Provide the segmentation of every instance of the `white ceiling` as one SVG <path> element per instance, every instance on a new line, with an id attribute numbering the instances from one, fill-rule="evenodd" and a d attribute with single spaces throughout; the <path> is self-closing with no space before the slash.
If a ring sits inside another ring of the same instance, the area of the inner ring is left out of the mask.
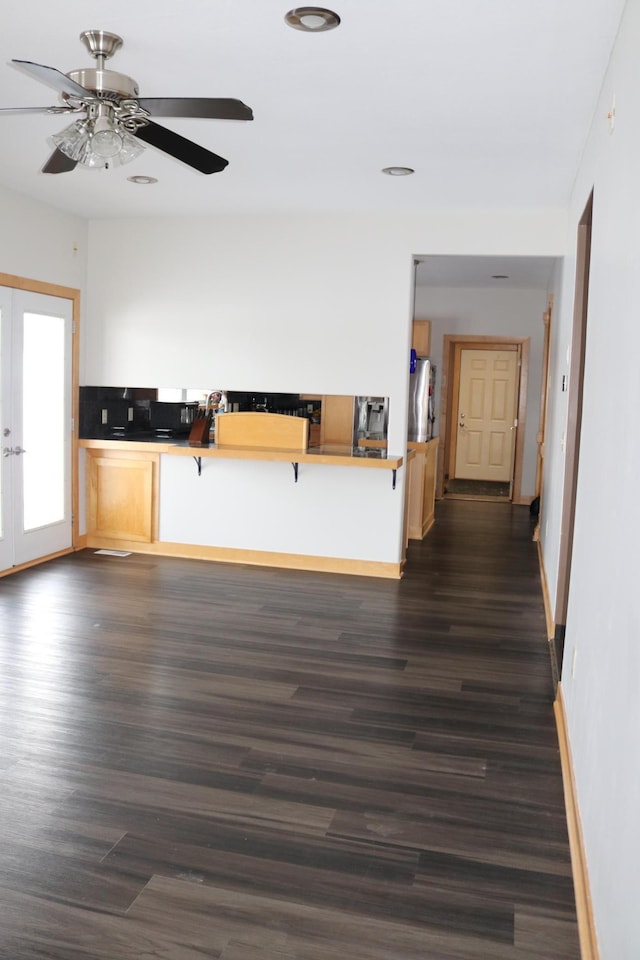
<path id="1" fill-rule="evenodd" d="M 343 23 L 333 31 L 312 35 L 290 29 L 284 21 L 288 0 L 164 0 L 64 0 L 23 0 L 12 5 L 0 32 L 0 107 L 54 105 L 54 91 L 4 64 L 12 58 L 30 60 L 66 71 L 94 65 L 78 37 L 83 29 L 105 29 L 122 35 L 125 44 L 107 66 L 137 79 L 142 96 L 228 96 L 240 98 L 254 109 L 254 122 L 171 119 L 162 123 L 230 160 L 227 170 L 205 177 L 150 147 L 129 166 L 106 171 L 84 170 L 53 176 L 38 172 L 51 151 L 45 139 L 68 124 L 68 118 L 45 115 L 0 115 L 0 184 L 84 217 L 307 211 L 417 212 L 450 207 L 552 207 L 566 204 L 625 0 L 342 0 L 331 0 Z M 395 164 L 415 167 L 414 177 L 382 176 L 381 168 Z M 126 182 L 133 173 L 158 177 L 157 185 L 141 187 Z"/>
<path id="2" fill-rule="evenodd" d="M 415 278 L 417 287 L 464 288 L 502 290 L 507 289 L 546 290 L 550 288 L 556 259 L 551 257 L 485 256 L 430 256 L 415 259 L 416 271 Z"/>

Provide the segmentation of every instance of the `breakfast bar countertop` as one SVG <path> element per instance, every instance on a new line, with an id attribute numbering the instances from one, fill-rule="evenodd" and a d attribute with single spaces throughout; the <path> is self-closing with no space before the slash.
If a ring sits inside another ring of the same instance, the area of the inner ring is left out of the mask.
<path id="1" fill-rule="evenodd" d="M 122 450 L 132 452 L 151 452 L 180 456 L 188 456 L 206 458 L 238 459 L 268 461 L 294 461 L 299 463 L 320 464 L 396 470 L 401 467 L 406 459 L 405 455 L 392 456 L 382 449 L 343 445 L 322 445 L 310 447 L 305 450 L 292 448 L 225 444 L 218 445 L 214 443 L 202 446 L 190 445 L 187 438 L 158 438 L 149 436 L 131 435 L 130 439 L 123 437 L 113 438 L 79 439 L 79 447 L 89 449 Z"/>

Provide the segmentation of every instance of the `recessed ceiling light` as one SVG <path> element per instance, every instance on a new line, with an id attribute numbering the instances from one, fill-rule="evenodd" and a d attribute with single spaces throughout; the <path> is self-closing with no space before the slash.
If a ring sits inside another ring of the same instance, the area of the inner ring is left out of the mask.
<path id="1" fill-rule="evenodd" d="M 492 279 L 497 279 L 504 280 L 502 279 L 507 279 L 510 277 L 507 275 L 492 275 Z"/>
<path id="2" fill-rule="evenodd" d="M 293 28 L 299 30 L 313 33 L 326 31 L 337 27 L 340 23 L 340 17 L 333 11 L 319 7 L 309 6 L 295 8 L 289 11 L 285 16 L 286 23 Z"/>
<path id="3" fill-rule="evenodd" d="M 135 184 L 144 185 L 154 184 L 158 182 L 157 178 L 149 176 L 140 175 L 136 175 L 127 178 L 128 181 Z"/>
<path id="4" fill-rule="evenodd" d="M 392 166 L 381 169 L 383 173 L 390 176 L 407 176 L 412 174 L 416 171 L 412 168 L 401 166 Z"/>

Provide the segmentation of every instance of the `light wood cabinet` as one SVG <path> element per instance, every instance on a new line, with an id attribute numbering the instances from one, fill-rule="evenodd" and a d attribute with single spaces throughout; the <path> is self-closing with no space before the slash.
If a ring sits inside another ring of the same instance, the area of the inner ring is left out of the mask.
<path id="1" fill-rule="evenodd" d="M 222 447 L 229 445 L 245 447 L 275 448 L 297 450 L 306 450 L 308 442 L 308 422 L 306 418 L 259 412 L 239 412 L 217 416 L 215 433 L 217 446 Z"/>
<path id="2" fill-rule="evenodd" d="M 414 450 L 415 454 L 409 462 L 408 475 L 408 514 L 407 518 L 408 538 L 422 540 L 433 524 L 435 516 L 435 497 L 437 454 L 439 438 L 435 438 L 425 443 L 409 443 L 408 447 Z"/>
<path id="3" fill-rule="evenodd" d="M 431 321 L 427 320 L 418 320 L 413 322 L 412 329 L 412 349 L 415 350 L 418 357 L 431 357 Z"/>
<path id="4" fill-rule="evenodd" d="M 327 395 L 322 398 L 321 421 L 321 443 L 328 444 L 352 445 L 354 432 L 354 396 Z"/>
<path id="5" fill-rule="evenodd" d="M 85 458 L 87 499 L 86 534 L 83 545 L 89 548 L 120 550 L 164 556 L 187 557 L 219 561 L 375 576 L 398 579 L 403 566 L 395 560 L 369 560 L 296 553 L 251 546 L 252 527 L 247 524 L 245 541 L 240 545 L 219 545 L 214 531 L 202 524 L 197 510 L 180 511 L 181 477 L 193 477 L 192 459 L 196 461 L 199 479 L 184 486 L 205 511 L 219 494 L 215 466 L 216 460 L 245 461 L 249 473 L 256 462 L 291 464 L 294 468 L 294 477 L 286 470 L 279 472 L 286 491 L 298 478 L 298 465 L 304 464 L 301 485 L 307 478 L 307 466 L 312 471 L 318 466 L 351 467 L 361 473 L 364 484 L 372 472 L 385 472 L 392 490 L 396 490 L 396 475 L 406 462 L 403 456 L 377 457 L 366 451 L 353 451 L 351 445 L 295 449 L 270 446 L 240 446 L 230 443 L 195 448 L 184 443 L 89 439 L 82 439 L 77 442 Z M 281 522 L 286 525 L 298 524 L 295 508 L 289 516 L 287 505 L 294 497 L 287 493 L 277 501 L 282 507 Z M 161 505 L 159 487 L 161 466 L 165 488 Z M 237 499 L 239 517 L 246 503 Z M 243 414 L 224 414 L 229 420 Z M 265 424 L 272 415 L 261 413 Z M 162 530 L 159 525 L 160 514 L 163 519 Z"/>
<path id="6" fill-rule="evenodd" d="M 87 450 L 87 546 L 102 546 L 105 540 L 116 540 L 137 543 L 150 543 L 157 539 L 157 496 L 158 454 L 122 451 Z"/>

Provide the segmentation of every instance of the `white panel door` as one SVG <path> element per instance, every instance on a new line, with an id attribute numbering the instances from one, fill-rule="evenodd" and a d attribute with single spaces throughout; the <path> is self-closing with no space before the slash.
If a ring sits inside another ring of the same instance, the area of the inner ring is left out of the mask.
<path id="1" fill-rule="evenodd" d="M 512 478 L 517 390 L 518 352 L 474 349 L 462 349 L 460 357 L 460 378 L 456 448 L 455 477 L 462 479 L 509 482 Z"/>
<path id="2" fill-rule="evenodd" d="M 0 571 L 72 547 L 71 485 L 72 471 L 72 301 L 26 291 L 0 288 L 0 427 L 2 446 L 0 477 Z"/>

